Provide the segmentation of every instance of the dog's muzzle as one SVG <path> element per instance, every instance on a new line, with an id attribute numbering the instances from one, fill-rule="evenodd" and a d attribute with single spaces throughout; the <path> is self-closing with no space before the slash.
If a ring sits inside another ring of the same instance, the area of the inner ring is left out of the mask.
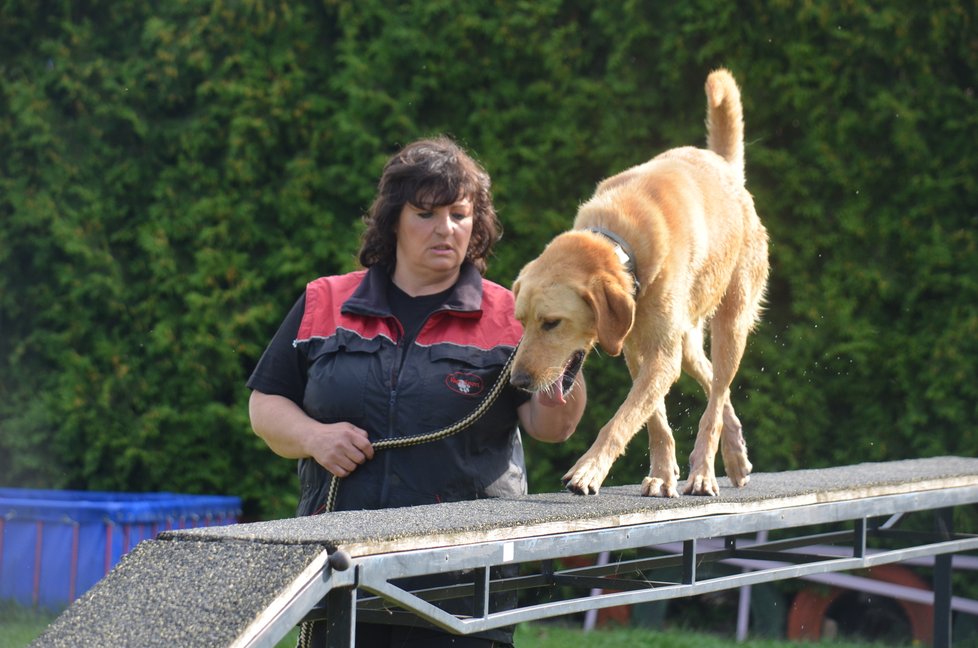
<path id="1" fill-rule="evenodd" d="M 566 397 L 573 387 L 577 375 L 580 371 L 583 365 L 586 354 L 582 349 L 573 353 L 567 362 L 559 379 L 554 384 L 559 383 L 562 395 Z M 514 369 L 509 382 L 514 386 L 525 391 L 535 391 L 531 389 L 533 381 L 529 373 L 522 371 L 516 371 Z"/>

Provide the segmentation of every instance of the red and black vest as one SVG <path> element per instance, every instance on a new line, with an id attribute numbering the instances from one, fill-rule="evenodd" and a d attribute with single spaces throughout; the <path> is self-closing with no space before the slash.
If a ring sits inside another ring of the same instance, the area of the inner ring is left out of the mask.
<path id="1" fill-rule="evenodd" d="M 465 264 L 459 280 L 438 309 L 429 316 L 413 341 L 404 344 L 402 324 L 391 314 L 387 301 L 388 275 L 379 268 L 317 279 L 306 286 L 305 308 L 294 345 L 307 366 L 307 381 L 302 406 L 306 413 L 322 422 L 349 422 L 368 431 L 371 440 L 428 433 L 453 424 L 471 412 L 491 388 L 523 333 L 514 317 L 511 291 L 483 278 L 474 267 Z M 528 396 L 508 385 L 493 406 L 473 426 L 446 439 L 413 447 L 382 450 L 340 483 L 336 510 L 387 508 L 498 496 L 516 496 L 526 493 L 525 469 L 515 410 Z M 331 475 L 310 458 L 298 462 L 301 485 L 300 516 L 321 512 Z"/>

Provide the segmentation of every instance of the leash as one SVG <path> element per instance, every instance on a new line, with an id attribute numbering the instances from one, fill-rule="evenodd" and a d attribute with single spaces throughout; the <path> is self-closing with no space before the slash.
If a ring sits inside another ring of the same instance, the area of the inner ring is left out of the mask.
<path id="1" fill-rule="evenodd" d="M 475 409 L 465 417 L 451 425 L 432 432 L 409 436 L 381 440 L 373 444 L 374 451 L 415 446 L 447 438 L 468 428 L 484 415 L 495 402 L 508 381 L 519 344 L 518 343 L 504 365 L 502 371 L 490 390 Z M 316 621 L 301 622 L 296 648 L 311 648 Z M 335 507 L 337 495 L 341 478 L 331 474 L 331 480 L 323 512 L 332 512 Z"/>
<path id="2" fill-rule="evenodd" d="M 380 440 L 372 444 L 374 451 L 415 446 L 444 439 L 465 430 L 481 418 L 495 402 L 508 381 L 519 344 L 518 343 L 504 365 L 500 374 L 493 386 L 475 409 L 464 418 L 448 426 L 432 432 L 415 435 Z M 335 507 L 337 495 L 341 478 L 332 475 L 325 505 L 322 512 L 332 512 Z"/>

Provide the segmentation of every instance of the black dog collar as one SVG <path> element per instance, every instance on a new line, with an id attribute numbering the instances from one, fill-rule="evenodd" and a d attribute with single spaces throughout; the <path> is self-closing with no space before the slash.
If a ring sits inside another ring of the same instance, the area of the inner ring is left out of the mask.
<path id="1" fill-rule="evenodd" d="M 588 227 L 583 230 L 602 235 L 611 241 L 615 246 L 614 250 L 616 255 L 631 275 L 633 279 L 633 294 L 638 294 L 640 287 L 640 283 L 637 275 L 635 257 L 631 247 L 625 240 L 610 230 L 598 227 Z"/>

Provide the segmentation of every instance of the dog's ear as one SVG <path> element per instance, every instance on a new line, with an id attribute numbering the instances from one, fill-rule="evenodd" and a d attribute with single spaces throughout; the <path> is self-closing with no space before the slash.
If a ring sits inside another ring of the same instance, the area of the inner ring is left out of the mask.
<path id="1" fill-rule="evenodd" d="M 633 297 L 620 286 L 618 282 L 608 278 L 595 278 L 583 296 L 593 310 L 595 319 L 598 342 L 605 352 L 612 356 L 618 356 L 622 351 L 624 340 L 634 323 L 635 306 Z"/>
<path id="2" fill-rule="evenodd" d="M 511 292 L 512 292 L 514 299 L 515 300 L 518 295 L 520 287 L 520 281 L 518 276 L 515 282 L 513 283 Z"/>

